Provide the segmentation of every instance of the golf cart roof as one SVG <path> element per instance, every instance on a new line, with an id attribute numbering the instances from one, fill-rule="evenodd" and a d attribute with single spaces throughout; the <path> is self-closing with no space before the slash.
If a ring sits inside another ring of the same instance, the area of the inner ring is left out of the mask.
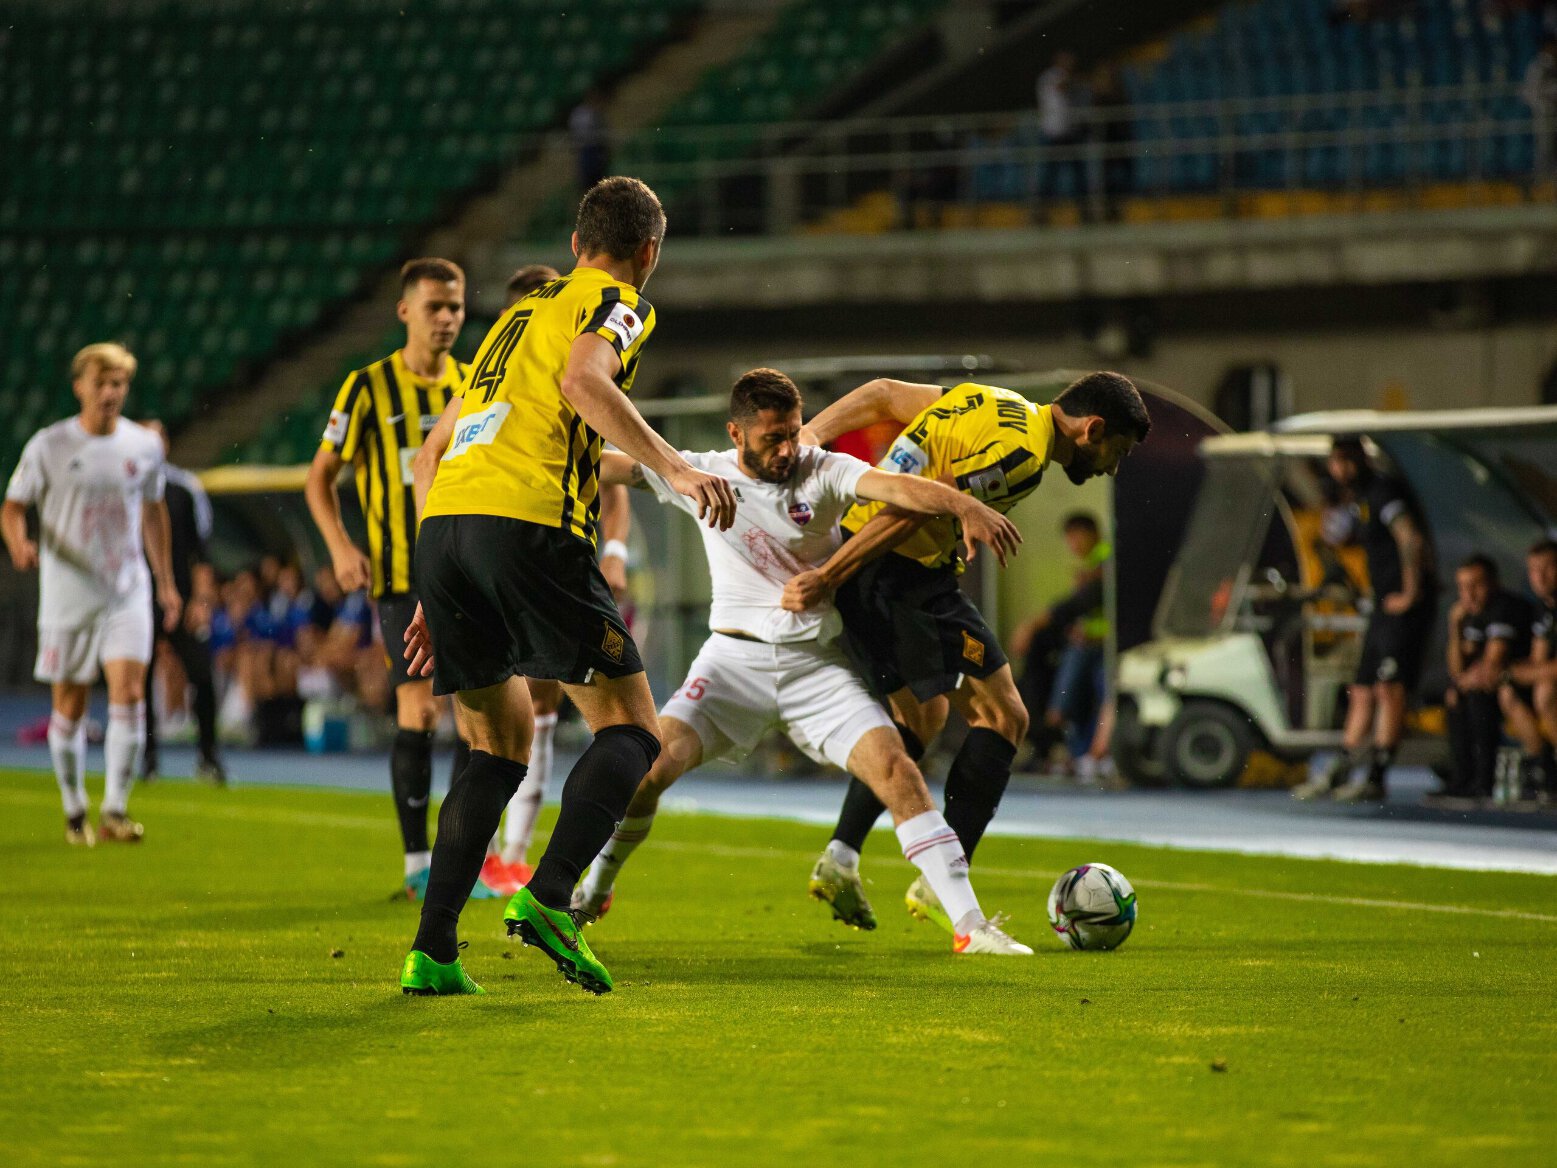
<path id="1" fill-rule="evenodd" d="M 1316 435 L 1327 436 L 1412 431 L 1452 432 L 1466 430 L 1557 424 L 1557 406 L 1406 411 L 1348 410 L 1318 412 L 1293 416 L 1274 424 L 1275 432 L 1288 435 Z"/>

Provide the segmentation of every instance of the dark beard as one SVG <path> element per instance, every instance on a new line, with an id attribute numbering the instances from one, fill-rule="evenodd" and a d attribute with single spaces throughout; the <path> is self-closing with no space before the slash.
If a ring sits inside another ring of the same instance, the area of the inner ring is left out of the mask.
<path id="1" fill-rule="evenodd" d="M 756 456 L 748 449 L 743 449 L 741 455 L 741 461 L 743 468 L 755 478 L 759 480 L 770 484 L 781 485 L 789 481 L 793 474 L 795 463 L 791 463 L 788 469 L 781 475 L 777 474 L 757 461 Z"/>
<path id="2" fill-rule="evenodd" d="M 1067 476 L 1074 485 L 1081 485 L 1093 477 L 1093 468 L 1078 451 L 1069 465 L 1064 468 Z"/>

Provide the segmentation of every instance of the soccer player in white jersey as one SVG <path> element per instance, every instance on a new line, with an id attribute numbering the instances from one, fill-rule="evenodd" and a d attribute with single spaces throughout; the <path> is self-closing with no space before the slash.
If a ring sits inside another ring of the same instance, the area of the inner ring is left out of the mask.
<path id="1" fill-rule="evenodd" d="M 153 650 L 153 587 L 168 630 L 175 628 L 183 603 L 173 581 L 162 440 L 156 433 L 120 416 L 137 361 L 123 345 L 99 342 L 82 349 L 72 361 L 73 390 L 81 405 L 79 414 L 37 432 L 25 446 L 0 510 L 0 530 L 14 566 L 21 572 L 41 567 L 36 678 L 53 688 L 48 741 L 67 821 L 66 841 L 89 846 L 97 839 L 139 842 L 144 827 L 128 817 L 128 798 L 145 744 L 144 678 Z M 89 823 L 85 784 L 86 706 L 100 666 L 107 685 L 106 784 L 96 836 Z M 38 507 L 40 540 L 27 537 L 27 506 Z"/>
<path id="2" fill-rule="evenodd" d="M 637 792 L 624 818 L 574 894 L 573 909 L 597 919 L 611 903 L 616 875 L 648 834 L 660 797 L 680 775 L 708 760 L 748 752 L 770 728 L 780 728 L 811 758 L 839 765 L 869 785 L 892 812 L 903 852 L 947 903 L 955 953 L 1032 954 L 985 917 L 969 880 L 967 861 L 890 719 L 834 642 L 842 624 L 830 601 L 798 614 L 780 607 L 788 579 L 825 562 L 839 544 L 838 520 L 858 500 L 879 500 L 909 512 L 957 517 L 970 557 L 977 542 L 989 545 L 1003 562 L 1021 538 L 1008 520 L 970 497 L 932 480 L 880 472 L 851 456 L 800 445 L 801 397 L 792 380 L 775 370 L 758 368 L 743 375 L 734 385 L 727 428 L 734 449 L 684 455 L 693 467 L 729 479 L 737 499 L 736 522 L 726 531 L 703 531 L 713 586 L 709 637 L 682 686 L 659 713 L 663 750 Z M 623 455 L 605 455 L 602 482 L 623 481 L 652 489 L 661 501 L 681 506 L 669 483 Z"/>

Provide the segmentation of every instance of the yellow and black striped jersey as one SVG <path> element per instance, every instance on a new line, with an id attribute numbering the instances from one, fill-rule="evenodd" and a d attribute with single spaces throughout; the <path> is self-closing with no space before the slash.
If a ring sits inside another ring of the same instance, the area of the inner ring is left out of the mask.
<path id="1" fill-rule="evenodd" d="M 556 528 L 593 542 L 596 538 L 601 440 L 562 393 L 561 384 L 573 341 L 593 331 L 613 344 L 622 363 L 615 380 L 624 393 L 630 392 L 643 348 L 656 324 L 652 306 L 631 286 L 598 269 L 582 267 L 535 290 L 508 308 L 492 327 L 476 356 L 455 432 L 427 499 L 423 516 L 473 514 L 509 517 Z"/>
<path id="2" fill-rule="evenodd" d="M 400 350 L 347 377 L 336 398 L 320 447 L 354 464 L 356 486 L 367 526 L 373 597 L 412 590 L 412 550 L 415 532 L 412 462 L 427 433 L 432 429 L 449 399 L 462 393 L 469 367 L 446 357 L 442 375 L 432 380 L 417 375 L 406 366 Z"/>
<path id="3" fill-rule="evenodd" d="M 1050 406 L 1037 406 L 1018 393 L 1002 388 L 966 383 L 948 390 L 937 402 L 919 413 L 900 434 L 877 467 L 883 471 L 914 474 L 949 483 L 1004 514 L 1036 488 L 1051 456 L 1054 430 Z M 933 518 L 893 551 L 931 568 L 957 562 L 960 543 L 959 523 L 950 516 Z M 861 502 L 850 509 L 841 524 L 849 533 L 856 533 L 885 506 L 879 502 Z"/>

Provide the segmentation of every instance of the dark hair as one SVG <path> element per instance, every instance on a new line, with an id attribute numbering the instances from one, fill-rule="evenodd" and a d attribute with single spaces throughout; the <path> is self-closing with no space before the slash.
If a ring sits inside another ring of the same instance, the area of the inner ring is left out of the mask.
<path id="1" fill-rule="evenodd" d="M 579 205 L 576 227 L 580 255 L 606 255 L 619 260 L 629 259 L 649 240 L 662 238 L 666 230 L 666 217 L 659 199 L 647 185 L 637 178 L 613 175 L 598 182 L 587 191 Z"/>
<path id="2" fill-rule="evenodd" d="M 1538 541 L 1530 547 L 1527 553 L 1527 557 L 1534 557 L 1538 555 L 1550 555 L 1557 556 L 1557 541 L 1548 538 Z"/>
<path id="3" fill-rule="evenodd" d="M 558 279 L 560 274 L 556 269 L 544 264 L 530 264 L 519 267 L 508 280 L 506 290 L 510 298 L 521 298 L 550 281 Z"/>
<path id="4" fill-rule="evenodd" d="M 457 264 L 445 259 L 433 257 L 423 257 L 408 261 L 402 266 L 400 274 L 402 294 L 422 280 L 465 283 L 465 274 Z"/>
<path id="5" fill-rule="evenodd" d="M 757 368 L 744 373 L 733 385 L 730 401 L 730 419 L 738 424 L 750 423 L 764 410 L 778 411 L 787 414 L 802 407 L 802 399 L 799 389 L 789 377 L 781 372 L 770 368 Z"/>
<path id="6" fill-rule="evenodd" d="M 1097 519 L 1089 513 L 1083 512 L 1072 512 L 1064 517 L 1062 524 L 1062 531 L 1068 533 L 1073 530 L 1083 529 L 1095 536 L 1099 534 L 1100 530 Z"/>
<path id="7" fill-rule="evenodd" d="M 1128 378 L 1118 373 L 1101 371 L 1083 376 L 1064 389 L 1052 402 L 1071 418 L 1097 416 L 1103 419 L 1105 437 L 1132 436 L 1138 441 L 1144 441 L 1149 433 L 1151 422 L 1144 402 L 1138 390 Z"/>
<path id="8" fill-rule="evenodd" d="M 1333 439 L 1331 449 L 1332 455 L 1339 456 L 1360 466 L 1367 467 L 1369 460 L 1366 449 L 1361 438 L 1356 436 L 1341 436 Z"/>
<path id="9" fill-rule="evenodd" d="M 1499 571 L 1495 562 L 1488 555 L 1477 553 L 1468 557 L 1460 563 L 1459 569 L 1480 569 L 1484 571 L 1490 583 L 1497 586 L 1499 579 Z"/>

